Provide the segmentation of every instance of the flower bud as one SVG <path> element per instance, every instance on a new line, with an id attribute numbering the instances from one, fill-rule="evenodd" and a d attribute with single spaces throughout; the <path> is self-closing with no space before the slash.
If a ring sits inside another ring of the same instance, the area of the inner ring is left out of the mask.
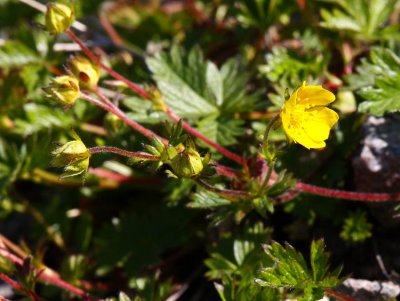
<path id="1" fill-rule="evenodd" d="M 195 150 L 191 148 L 187 148 L 172 159 L 171 163 L 171 167 L 175 175 L 179 177 L 185 178 L 189 178 L 198 175 L 203 169 L 203 162 L 201 157 L 199 153 Z"/>
<path id="2" fill-rule="evenodd" d="M 47 9 L 45 17 L 45 25 L 50 34 L 59 34 L 67 31 L 74 21 L 74 13 L 72 9 L 66 5 L 57 3 L 47 3 Z"/>
<path id="3" fill-rule="evenodd" d="M 89 165 L 90 152 L 88 150 L 85 145 L 75 133 L 76 140 L 71 141 L 61 146 L 52 152 L 52 154 L 54 157 L 52 161 L 51 160 L 51 165 L 55 167 L 64 167 L 64 172 L 61 177 L 68 177 L 86 173 Z"/>
<path id="4" fill-rule="evenodd" d="M 78 55 L 70 58 L 69 62 L 69 66 L 72 72 L 79 80 L 81 87 L 85 89 L 92 90 L 96 88 L 98 81 L 100 77 L 100 69 L 97 65 L 93 64 L 90 60 L 83 56 Z"/>
<path id="5" fill-rule="evenodd" d="M 72 106 L 79 97 L 80 93 L 79 84 L 78 80 L 74 77 L 70 76 L 58 76 L 60 77 L 53 78 L 50 83 L 48 87 L 43 88 L 46 97 L 53 100 L 62 105 L 68 107 Z"/>
<path id="6" fill-rule="evenodd" d="M 163 97 L 161 93 L 157 88 L 150 86 L 145 88 L 147 89 L 146 90 L 149 94 L 149 99 L 153 104 L 153 109 L 154 111 L 165 112 L 167 111 L 167 107 L 164 101 Z"/>

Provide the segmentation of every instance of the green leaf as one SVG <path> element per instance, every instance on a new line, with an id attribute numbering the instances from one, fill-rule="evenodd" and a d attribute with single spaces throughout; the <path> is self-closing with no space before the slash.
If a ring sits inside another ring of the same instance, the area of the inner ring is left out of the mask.
<path id="1" fill-rule="evenodd" d="M 369 113 L 380 116 L 389 111 L 398 111 L 400 107 L 400 58 L 394 53 L 391 50 L 382 48 L 373 48 L 370 55 L 370 61 L 363 60 L 361 66 L 357 68 L 358 74 L 350 76 L 346 78 L 352 88 L 358 88 L 360 89 L 356 92 L 365 100 L 359 104 L 359 111 Z"/>
<path id="2" fill-rule="evenodd" d="M 203 209 L 219 207 L 224 206 L 231 204 L 231 201 L 228 200 L 223 198 L 212 192 L 203 190 L 192 195 L 192 200 L 188 205 L 188 207 L 193 208 L 203 208 Z"/>
<path id="3" fill-rule="evenodd" d="M 207 65 L 199 49 L 194 47 L 186 58 L 182 48 L 174 46 L 169 54 L 163 53 L 158 53 L 153 57 L 147 58 L 146 62 L 154 77 L 167 105 L 182 118 L 202 116 L 218 112 L 216 108 L 212 103 L 212 100 L 208 97 L 207 92 L 206 75 Z"/>
<path id="4" fill-rule="evenodd" d="M 346 242 L 355 244 L 356 243 L 360 243 L 364 241 L 368 238 L 372 236 L 371 230 L 372 226 L 368 221 L 365 212 L 358 210 L 348 216 L 344 221 L 341 233 L 340 232 L 340 237 L 346 241 Z"/>
<path id="5" fill-rule="evenodd" d="M 309 81 L 312 79 L 318 78 L 323 71 L 327 68 L 327 64 L 329 60 L 329 56 L 327 56 L 318 49 L 309 50 L 306 55 L 300 55 L 283 47 L 274 47 L 271 52 L 267 54 L 265 58 L 267 63 L 259 67 L 259 71 L 262 76 L 266 77 L 271 81 L 277 84 L 284 89 L 289 88 L 295 88 L 301 84 L 305 80 Z"/>
<path id="6" fill-rule="evenodd" d="M 17 133 L 24 135 L 30 135 L 36 132 L 44 130 L 49 130 L 52 128 L 65 128 L 63 129 L 71 128 L 76 122 L 72 114 L 66 114 L 62 109 L 56 109 L 34 103 L 26 103 L 23 108 L 25 114 L 24 118 L 18 118 L 15 120 L 16 128 L 13 130 Z"/>
<path id="7" fill-rule="evenodd" d="M 122 101 L 122 104 L 130 110 L 127 114 L 129 118 L 136 121 L 140 123 L 155 124 L 163 122 L 168 120 L 168 118 L 164 112 L 156 111 L 152 111 L 152 103 L 141 98 L 134 96 L 125 97 Z"/>
<path id="8" fill-rule="evenodd" d="M 329 257 L 329 253 L 324 253 L 324 244 L 323 240 L 320 240 L 316 241 L 312 241 L 310 254 L 310 258 L 311 266 L 313 274 L 313 279 L 314 281 L 318 281 L 322 279 L 327 271 Z"/>
<path id="9" fill-rule="evenodd" d="M 231 119 L 227 117 L 221 117 L 211 116 L 201 120 L 198 124 L 198 130 L 204 135 L 211 140 L 216 142 L 221 145 L 226 146 L 233 145 L 237 143 L 237 137 L 244 135 L 244 130 L 242 126 L 244 125 L 244 120 L 239 120 Z M 203 145 L 205 143 L 198 142 Z"/>
<path id="10" fill-rule="evenodd" d="M 322 21 L 320 25 L 326 28 L 337 31 L 346 31 L 354 36 L 354 38 L 361 40 L 375 40 L 384 39 L 388 37 L 394 38 L 396 36 L 390 35 L 382 35 L 384 22 L 386 22 L 393 10 L 397 0 L 326 0 L 323 2 L 328 2 L 333 4 L 336 6 L 332 10 L 322 9 L 321 12 Z"/>
<path id="11" fill-rule="evenodd" d="M 211 258 L 205 260 L 205 264 L 210 270 L 205 274 L 211 279 L 217 279 L 221 278 L 223 274 L 230 274 L 236 271 L 238 267 L 233 263 L 227 259 L 222 256 L 222 255 L 217 253 L 213 253 L 212 255 L 211 253 Z"/>
<path id="12" fill-rule="evenodd" d="M 338 269 L 331 273 L 328 272 L 329 264 L 329 254 L 324 252 L 323 241 L 312 241 L 310 254 L 311 268 L 309 268 L 303 256 L 287 243 L 283 246 L 276 242 L 272 242 L 270 245 L 266 246 L 265 251 L 268 257 L 274 261 L 274 266 L 261 269 L 260 276 L 256 281 L 259 285 L 280 288 L 292 288 L 303 292 L 301 300 L 314 300 L 321 299 L 325 288 L 334 287 L 341 283 L 343 280 L 338 278 L 341 269 Z"/>
<path id="13" fill-rule="evenodd" d="M 29 48 L 23 44 L 19 42 L 15 41 L 7 41 L 4 45 L 0 47 L 0 68 L 12 68 L 34 63 L 40 63 L 44 60 L 38 56 L 35 51 Z"/>
<path id="14" fill-rule="evenodd" d="M 179 207 L 168 208 L 161 204 L 156 204 L 153 202 L 152 206 L 146 207 L 150 210 L 137 214 L 124 215 L 120 218 L 118 223 L 110 223 L 103 227 L 97 237 L 98 241 L 96 248 L 96 259 L 98 263 L 98 267 L 107 270 L 121 265 L 129 277 L 137 276 L 139 271 L 146 265 L 158 263 L 161 259 L 160 256 L 166 249 L 176 247 L 187 240 L 192 235 L 188 227 L 188 222 L 192 214 Z"/>

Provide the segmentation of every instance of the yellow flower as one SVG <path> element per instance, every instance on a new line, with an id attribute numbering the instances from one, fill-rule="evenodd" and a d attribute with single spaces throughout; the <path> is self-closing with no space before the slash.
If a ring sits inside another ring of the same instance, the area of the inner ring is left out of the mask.
<path id="1" fill-rule="evenodd" d="M 325 141 L 329 136 L 330 129 L 335 125 L 339 118 L 338 114 L 325 106 L 335 101 L 335 95 L 331 92 L 319 86 L 306 86 L 305 81 L 302 86 L 296 90 L 284 104 L 280 114 L 284 130 L 289 138 L 309 149 L 313 148 L 317 149 L 325 147 Z"/>

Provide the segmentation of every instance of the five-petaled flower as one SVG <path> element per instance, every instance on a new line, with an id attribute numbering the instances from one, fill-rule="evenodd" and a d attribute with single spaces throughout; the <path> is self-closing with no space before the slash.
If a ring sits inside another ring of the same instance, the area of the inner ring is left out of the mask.
<path id="1" fill-rule="evenodd" d="M 329 136 L 330 129 L 335 125 L 339 118 L 338 114 L 325 106 L 335 101 L 335 95 L 331 92 L 319 86 L 306 86 L 305 81 L 302 86 L 293 92 L 289 99 L 285 101 L 280 114 L 284 130 L 289 139 L 304 146 L 309 149 L 312 148 L 319 149 L 325 147 L 325 141 Z"/>

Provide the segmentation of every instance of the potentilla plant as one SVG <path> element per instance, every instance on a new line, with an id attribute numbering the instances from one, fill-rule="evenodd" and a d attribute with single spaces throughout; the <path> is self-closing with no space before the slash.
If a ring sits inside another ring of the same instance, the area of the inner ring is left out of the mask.
<path id="1" fill-rule="evenodd" d="M 282 146 L 271 140 L 271 132 L 281 126 L 287 137 L 288 144 L 293 142 L 309 150 L 314 149 L 322 151 L 326 146 L 331 130 L 339 121 L 339 114 L 327 107 L 335 101 L 335 94 L 319 85 L 308 85 L 304 82 L 291 92 L 287 89 L 280 97 L 284 101 L 278 112 L 273 113 L 266 124 L 264 135 L 248 148 L 257 149 L 251 154 L 237 154 L 229 148 L 237 142 L 235 129 L 243 130 L 235 120 L 232 107 L 241 106 L 243 90 L 230 92 L 231 104 L 224 103 L 224 92 L 228 93 L 240 78 L 228 78 L 235 66 L 233 61 L 219 68 L 211 62 L 206 62 L 196 50 L 191 53 L 188 64 L 196 62 L 196 68 L 190 67 L 193 77 L 202 72 L 198 90 L 186 88 L 184 81 L 166 76 L 160 66 L 168 60 L 183 68 L 183 59 L 179 58 L 179 48 L 172 48 L 171 53 L 172 60 L 161 55 L 146 60 L 157 81 L 157 86 L 135 84 L 103 63 L 70 28 L 74 21 L 74 9 L 64 4 L 48 4 L 45 19 L 45 26 L 50 34 L 55 35 L 64 33 L 79 46 L 83 54 L 71 56 L 66 65 L 65 74 L 53 78 L 43 90 L 46 98 L 68 110 L 80 101 L 85 101 L 107 112 L 147 139 L 139 149 L 127 149 L 119 145 L 88 145 L 73 131 L 71 135 L 73 139 L 57 147 L 51 154 L 53 158 L 49 165 L 64 169 L 61 178 L 79 176 L 85 179 L 90 170 L 92 157 L 102 153 L 110 153 L 128 158 L 129 163 L 147 167 L 149 172 L 158 172 L 169 178 L 188 181 L 194 186 L 192 200 L 189 207 L 213 210 L 212 223 L 217 224 L 230 217 L 238 224 L 255 211 L 262 219 L 274 212 L 274 206 L 291 200 L 303 192 L 322 196 L 367 201 L 400 199 L 398 194 L 348 192 L 320 187 L 304 183 L 284 170 L 276 168 Z M 321 240 L 311 243 L 310 266 L 301 254 L 288 244 L 284 246 L 274 242 L 264 246 L 265 254 L 260 254 L 256 246 L 250 241 L 233 241 L 236 262 L 215 254 L 206 263 L 210 270 L 210 279 L 220 279 L 224 287 L 216 287 L 223 300 L 235 300 L 233 296 L 243 296 L 242 286 L 252 291 L 257 298 L 267 298 L 258 286 L 255 290 L 253 284 L 276 289 L 285 289 L 305 300 L 315 300 L 330 295 L 346 300 L 352 300 L 331 289 L 342 282 L 339 269 L 329 273 L 328 257 Z M 102 71 L 116 79 L 118 88 L 128 89 L 135 94 L 143 106 L 150 104 L 149 110 L 165 117 L 167 124 L 160 122 L 162 128 L 156 132 L 131 118 L 111 96 L 123 98 L 127 96 L 119 92 L 104 88 L 101 81 Z M 204 134 L 207 123 L 219 118 L 218 112 L 224 117 L 224 122 L 231 124 L 233 129 L 216 138 Z M 248 260 L 255 260 L 250 267 L 259 266 L 259 271 L 253 270 L 250 278 L 237 271 L 249 269 Z M 246 234 L 251 235 L 260 233 L 266 237 L 267 229 L 255 229 Z M 171 91 L 168 80 L 183 87 L 178 91 Z M 74 289 L 64 284 L 64 288 L 84 297 L 85 292 Z M 221 164 L 225 158 L 236 164 L 235 168 Z M 198 116 L 204 117 L 201 124 L 192 122 Z M 213 99 L 215 103 L 211 104 L 204 99 Z M 181 102 L 175 103 L 173 98 L 179 98 Z M 277 296 L 275 290 L 270 300 Z"/>

